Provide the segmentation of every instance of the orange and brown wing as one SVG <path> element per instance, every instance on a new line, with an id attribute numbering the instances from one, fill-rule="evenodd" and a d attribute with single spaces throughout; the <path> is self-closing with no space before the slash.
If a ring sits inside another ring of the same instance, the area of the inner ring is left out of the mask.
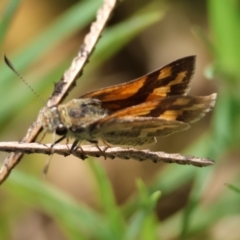
<path id="1" fill-rule="evenodd" d="M 206 112 L 210 111 L 215 104 L 216 94 L 211 94 L 211 95 L 202 97 L 184 96 L 174 96 L 166 98 L 154 100 L 134 106 L 121 110 L 97 121 L 93 123 L 91 127 L 93 135 L 98 138 L 101 138 L 112 144 L 140 145 L 140 143 L 153 142 L 155 137 L 160 136 L 165 136 L 188 128 L 190 123 L 197 121 L 204 116 Z"/>
<path id="2" fill-rule="evenodd" d="M 178 60 L 171 63 L 167 65 L 162 68 L 155 71 L 142 77 L 129 82 L 100 89 L 86 94 L 80 97 L 83 98 L 95 98 L 101 100 L 103 108 L 107 109 L 113 112 L 132 106 L 140 104 L 151 100 L 164 98 L 170 96 L 183 95 L 187 94 L 191 77 L 194 71 L 195 63 L 195 56 L 190 56 Z"/>
<path id="3" fill-rule="evenodd" d="M 212 109 L 215 103 L 216 97 L 217 96 L 215 93 L 208 96 L 173 96 L 165 98 L 153 100 L 118 111 L 98 121 L 100 124 L 109 122 L 114 121 L 118 121 L 118 119 L 127 117 L 133 119 L 136 117 L 149 117 L 162 119 L 170 121 L 179 121 L 189 123 L 196 121 L 203 117 L 206 113 Z"/>

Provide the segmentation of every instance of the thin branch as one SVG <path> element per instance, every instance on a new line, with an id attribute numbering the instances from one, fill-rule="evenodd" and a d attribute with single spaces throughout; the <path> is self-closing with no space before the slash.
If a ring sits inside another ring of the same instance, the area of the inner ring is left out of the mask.
<path id="1" fill-rule="evenodd" d="M 90 32 L 86 36 L 83 43 L 77 56 L 73 61 L 69 69 L 65 73 L 60 81 L 56 85 L 53 93 L 47 104 L 48 108 L 49 107 L 56 105 L 60 103 L 64 100 L 68 93 L 75 84 L 78 77 L 82 74 L 82 70 L 84 66 L 87 62 L 89 57 L 92 53 L 97 42 L 110 16 L 118 1 L 116 0 L 105 0 L 102 6 L 97 12 L 96 21 L 91 25 Z M 8 177 L 12 170 L 20 161 L 24 153 L 14 151 L 4 161 L 3 165 L 0 170 L 0 185 Z M 33 142 L 37 137 L 41 130 L 37 120 L 32 124 L 28 130 L 26 136 L 20 142 L 28 143 Z"/>
<path id="2" fill-rule="evenodd" d="M 21 152 L 27 154 L 37 153 L 46 154 L 51 154 L 55 153 L 66 156 L 72 154 L 77 157 L 81 159 L 85 159 L 85 156 L 100 157 L 104 157 L 108 159 L 112 159 L 116 158 L 124 160 L 128 160 L 131 159 L 139 161 L 145 161 L 149 160 L 154 162 L 175 163 L 183 165 L 191 165 L 199 167 L 212 165 L 215 163 L 211 160 L 206 158 L 200 158 L 193 156 L 185 156 L 178 154 L 171 154 L 163 152 L 152 152 L 149 150 L 140 150 L 132 148 L 126 149 L 119 147 L 106 148 L 104 145 L 98 148 L 94 146 L 90 145 L 83 145 L 77 150 L 73 152 L 70 151 L 72 145 L 66 145 L 60 144 L 54 145 L 51 149 L 51 144 L 28 143 L 10 142 L 0 142 L 0 150 L 8 152 L 16 151 Z"/>

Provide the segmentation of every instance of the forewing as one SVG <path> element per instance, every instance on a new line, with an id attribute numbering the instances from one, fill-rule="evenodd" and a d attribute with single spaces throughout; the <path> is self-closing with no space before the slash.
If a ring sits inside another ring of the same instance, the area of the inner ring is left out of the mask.
<path id="1" fill-rule="evenodd" d="M 137 117 L 148 117 L 157 118 L 170 121 L 178 121 L 182 122 L 191 123 L 198 120 L 204 116 L 206 112 L 210 111 L 214 105 L 216 98 L 216 94 L 210 94 L 212 95 L 199 97 L 193 96 L 174 96 L 161 99 L 154 100 L 124 109 L 114 113 L 100 120 L 97 124 L 105 124 L 108 122 L 114 121 L 114 119 L 123 118 L 127 116 L 132 118 Z"/>
<path id="2" fill-rule="evenodd" d="M 111 111 L 112 112 L 116 111 L 132 106 L 156 99 L 164 98 L 168 96 L 184 95 L 188 92 L 190 80 L 194 70 L 195 64 L 195 56 L 190 56 L 178 60 L 171 63 L 167 65 L 162 68 L 155 71 L 144 76 L 129 82 L 117 85 L 112 86 L 94 91 L 81 96 L 81 98 L 95 98 L 101 100 L 103 108 Z"/>

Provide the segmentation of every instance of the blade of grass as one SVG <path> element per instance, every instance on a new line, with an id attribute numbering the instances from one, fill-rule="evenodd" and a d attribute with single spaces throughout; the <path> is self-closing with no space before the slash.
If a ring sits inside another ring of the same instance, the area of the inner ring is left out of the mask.
<path id="1" fill-rule="evenodd" d="M 97 192 L 98 192 L 97 196 L 102 209 L 104 209 L 104 212 L 106 215 L 107 220 L 109 224 L 109 229 L 111 235 L 111 239 L 117 239 L 115 238 L 121 239 L 123 235 L 125 227 L 125 225 L 123 217 L 120 211 L 120 210 L 116 204 L 113 191 L 109 180 L 104 169 L 103 168 L 97 161 L 88 159 L 88 161 L 91 171 L 92 172 L 95 179 L 95 181 L 97 185 Z"/>
<path id="2" fill-rule="evenodd" d="M 226 184 L 227 187 L 238 194 L 240 194 L 240 189 L 237 187 L 231 184 Z"/>
<path id="3" fill-rule="evenodd" d="M 208 7 L 209 19 L 211 27 L 214 37 L 214 42 L 217 56 L 216 58 L 220 65 L 219 66 L 222 72 L 226 72 L 230 74 L 234 73 L 238 73 L 239 76 L 240 74 L 239 68 L 240 56 L 239 42 L 240 38 L 240 28 L 239 30 L 240 17 L 239 13 L 240 5 L 239 1 L 229 0 L 231 1 L 222 1 L 220 2 L 216 0 L 208 0 Z"/>
<path id="4" fill-rule="evenodd" d="M 191 226 L 188 231 L 185 235 L 185 239 L 189 239 L 191 235 L 192 236 L 196 236 L 202 233 L 206 233 L 222 218 L 238 214 L 240 213 L 239 199 L 234 196 L 234 194 L 228 194 L 225 190 L 222 195 L 215 199 L 213 203 L 209 205 L 205 206 L 199 205 L 192 213 L 191 222 Z M 183 212 L 185 209 L 180 211 L 163 222 L 161 227 L 164 238 L 165 239 L 179 238 L 179 231 L 181 231 Z"/>
<path id="5" fill-rule="evenodd" d="M 82 204 L 78 203 L 64 193 L 49 185 L 46 185 L 46 183 L 31 176 L 21 173 L 16 170 L 11 176 L 7 182 L 3 187 L 4 190 L 13 195 L 16 200 L 24 202 L 25 205 L 29 205 L 39 207 L 54 218 L 68 237 L 68 239 L 80 239 L 76 236 L 83 238 L 84 240 L 86 236 L 96 237 L 103 235 L 102 238 L 105 236 L 105 232 L 104 221 L 97 213 L 92 211 L 86 206 Z"/>
<path id="6" fill-rule="evenodd" d="M 99 43 L 93 56 L 92 61 L 93 64 L 99 65 L 99 63 L 104 61 L 117 52 L 124 46 L 145 29 L 157 22 L 161 20 L 164 16 L 166 11 L 166 6 L 161 9 L 156 8 L 152 10 L 150 7 L 150 11 L 140 11 L 136 13 L 128 19 L 116 25 L 112 29 L 108 29 L 104 32 L 103 37 Z M 148 10 L 148 4 L 143 8 Z"/>
<path id="7" fill-rule="evenodd" d="M 1 18 L 0 25 L 0 46 L 2 46 L 4 41 L 4 39 L 6 35 L 12 21 L 19 6 L 21 2 L 21 0 L 11 0 L 7 5 L 6 9 L 3 13 L 2 20 Z"/>
<path id="8" fill-rule="evenodd" d="M 155 218 L 154 213 L 154 209 L 160 197 L 160 193 L 161 192 L 157 191 L 150 195 L 148 190 L 147 188 L 141 180 L 137 180 L 137 184 L 139 192 L 139 196 L 138 201 L 135 202 L 136 210 L 130 220 L 127 231 L 126 231 L 124 239 L 128 240 L 135 239 L 143 239 L 141 240 L 148 239 L 156 239 L 156 223 L 154 220 Z"/>

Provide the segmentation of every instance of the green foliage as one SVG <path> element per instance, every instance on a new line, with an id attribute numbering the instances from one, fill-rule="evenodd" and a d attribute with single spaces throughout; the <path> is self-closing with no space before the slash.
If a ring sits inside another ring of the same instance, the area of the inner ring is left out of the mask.
<path id="1" fill-rule="evenodd" d="M 37 179 L 33 176 L 27 175 L 16 170 L 11 176 L 3 187 L 8 194 L 18 202 L 20 202 L 25 206 L 38 207 L 55 219 L 68 239 L 150 239 L 154 239 L 156 229 L 152 227 L 157 225 L 154 220 L 154 215 L 153 210 L 159 198 L 158 191 L 150 195 L 142 182 L 139 182 L 139 201 L 137 205 L 137 210 L 128 221 L 120 207 L 116 205 L 113 192 L 107 176 L 102 166 L 96 161 L 89 161 L 90 166 L 97 185 L 97 196 L 99 200 L 101 211 L 97 212 L 92 210 L 87 206 L 77 202 L 69 196 L 52 186 L 41 180 Z"/>
<path id="2" fill-rule="evenodd" d="M 240 60 L 240 51 L 239 47 L 240 33 L 239 25 L 240 21 L 240 17 L 239 13 L 240 9 L 240 1 L 221 1 L 221 3 L 213 0 L 208 3 L 209 9 L 209 19 L 213 34 L 215 63 L 212 70 L 217 77 L 222 81 L 219 84 L 219 102 L 217 106 L 213 123 L 214 138 L 216 141 L 216 147 L 220 148 L 220 152 L 217 148 L 215 153 L 221 155 L 230 148 L 235 148 L 239 146 L 240 134 L 239 121 L 240 123 L 240 112 L 237 110 L 240 109 L 240 97 L 239 93 L 240 83 L 240 70 L 239 66 Z"/>

